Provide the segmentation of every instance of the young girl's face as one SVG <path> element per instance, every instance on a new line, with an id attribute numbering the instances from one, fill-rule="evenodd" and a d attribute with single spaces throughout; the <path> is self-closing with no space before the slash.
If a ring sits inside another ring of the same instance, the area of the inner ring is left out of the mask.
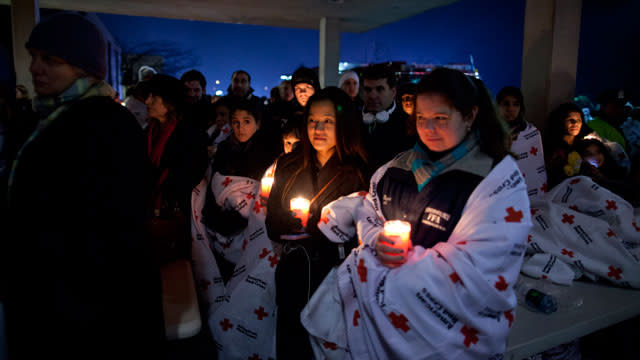
<path id="1" fill-rule="evenodd" d="M 294 133 L 291 133 L 283 135 L 283 140 L 284 154 L 289 153 L 293 151 L 294 144 L 301 140 L 297 138 Z"/>
<path id="2" fill-rule="evenodd" d="M 313 103 L 309 111 L 309 115 L 307 121 L 307 128 L 309 140 L 313 148 L 318 152 L 333 151 L 336 145 L 336 114 L 334 106 L 332 102 L 328 100 L 322 100 Z"/>
<path id="3" fill-rule="evenodd" d="M 584 160 L 588 162 L 595 167 L 599 168 L 603 165 L 605 160 L 604 156 L 597 145 L 593 144 L 587 146 L 583 152 L 582 156 Z"/>
<path id="4" fill-rule="evenodd" d="M 515 120 L 518 116 L 520 112 L 521 105 L 515 96 L 507 95 L 502 99 L 498 105 L 498 109 L 504 120 L 509 123 Z"/>
<path id="5" fill-rule="evenodd" d="M 582 125 L 582 117 L 580 113 L 576 112 L 570 112 L 565 119 L 564 122 L 565 134 L 573 136 L 577 136 L 580 132 Z"/>
<path id="6" fill-rule="evenodd" d="M 242 143 L 247 141 L 255 134 L 259 127 L 253 115 L 251 115 L 248 111 L 244 110 L 237 110 L 233 112 L 233 113 L 231 122 L 234 136 L 238 141 Z"/>

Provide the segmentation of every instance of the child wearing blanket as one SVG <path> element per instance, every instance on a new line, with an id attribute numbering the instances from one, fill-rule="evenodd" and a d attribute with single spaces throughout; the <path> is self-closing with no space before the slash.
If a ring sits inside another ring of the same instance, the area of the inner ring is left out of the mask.
<path id="1" fill-rule="evenodd" d="M 531 226 L 529 203 L 525 182 L 514 160 L 508 154 L 507 127 L 497 116 L 488 92 L 481 81 L 466 76 L 459 71 L 441 68 L 435 70 L 419 82 L 416 101 L 416 123 L 419 140 L 412 150 L 402 153 L 378 170 L 372 177 L 369 194 L 354 194 L 337 200 L 324 208 L 326 220 L 317 226 L 332 241 L 337 242 L 356 234 L 362 242 L 338 268 L 331 271 L 302 313 L 301 321 L 310 334 L 315 358 L 342 359 L 498 359 L 505 350 L 506 338 L 515 316 L 516 300 L 513 287 L 519 273 L 527 235 Z M 383 225 L 386 220 L 403 220 L 410 223 L 412 248 L 406 256 L 397 246 L 398 237 L 384 235 Z"/>

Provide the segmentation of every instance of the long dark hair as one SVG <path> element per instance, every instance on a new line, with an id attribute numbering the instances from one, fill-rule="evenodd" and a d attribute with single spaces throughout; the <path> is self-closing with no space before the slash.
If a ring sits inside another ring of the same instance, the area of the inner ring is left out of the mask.
<path id="1" fill-rule="evenodd" d="M 422 78 L 418 84 L 416 95 L 433 93 L 441 95 L 448 99 L 453 107 L 465 117 L 472 116 L 473 109 L 476 105 L 478 109 L 476 117 L 470 130 L 479 134 L 479 145 L 481 150 L 497 162 L 506 156 L 509 151 L 508 127 L 504 121 L 498 116 L 489 91 L 481 80 L 467 76 L 460 71 L 446 68 L 437 68 Z"/>
<path id="2" fill-rule="evenodd" d="M 549 115 L 547 123 L 547 130 L 545 133 L 545 157 L 548 151 L 550 156 L 553 150 L 564 143 L 564 139 L 565 131 L 564 122 L 570 112 L 576 112 L 580 114 L 582 122 L 580 133 L 575 137 L 576 141 L 582 138 L 592 130 L 586 125 L 586 124 L 582 110 L 574 103 L 563 103 L 554 109 Z"/>
<path id="3" fill-rule="evenodd" d="M 514 121 L 515 122 L 519 121 L 523 119 L 526 112 L 525 107 L 523 95 L 520 89 L 516 87 L 512 86 L 506 86 L 499 91 L 496 97 L 496 103 L 499 105 L 505 97 L 510 96 L 514 97 L 520 105 L 520 109 L 518 115 Z"/>
<path id="4" fill-rule="evenodd" d="M 184 107 L 184 84 L 174 77 L 163 74 L 156 74 L 149 80 L 145 81 L 146 90 L 152 95 L 161 97 L 165 106 L 167 107 L 167 118 L 171 118 L 180 119 L 183 113 Z"/>

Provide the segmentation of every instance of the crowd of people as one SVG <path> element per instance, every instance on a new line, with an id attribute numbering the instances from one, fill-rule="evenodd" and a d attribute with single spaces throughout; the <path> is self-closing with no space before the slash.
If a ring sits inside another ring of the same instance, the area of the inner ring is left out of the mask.
<path id="1" fill-rule="evenodd" d="M 542 134 L 526 116 L 523 93 L 516 87 L 506 86 L 493 99 L 483 82 L 453 69 L 437 68 L 415 83 L 399 84 L 394 73 L 384 64 L 342 73 L 337 87 L 321 88 L 316 71 L 302 66 L 272 91 L 269 101 L 254 95 L 248 71 L 234 71 L 226 97 L 208 97 L 206 78 L 197 70 L 189 70 L 179 78 L 153 73 L 128 90 L 122 105 L 105 79 L 104 41 L 98 29 L 81 15 L 66 13 L 50 17 L 36 25 L 26 45 L 33 59 L 30 66 L 36 96 L 31 100 L 22 85 L 3 92 L 0 173 L 2 179 L 1 298 L 5 305 L 8 348 L 11 358 L 32 358 L 43 352 L 79 356 L 92 347 L 115 357 L 125 351 L 147 358 L 165 347 L 160 269 L 175 260 L 193 258 L 194 224 L 204 227 L 207 245 L 220 278 L 197 279 L 198 286 L 207 281 L 229 284 L 244 271 L 224 248 L 253 240 L 242 234 L 255 220 L 246 211 L 266 211 L 262 223 L 272 244 L 263 250 L 274 253 L 269 277 L 275 285 L 272 297 L 276 307 L 273 347 L 251 348 L 251 340 L 237 346 L 262 358 L 293 359 L 327 356 L 326 350 L 342 350 L 342 358 L 407 358 L 434 337 L 448 345 L 433 351 L 453 351 L 462 358 L 485 358 L 503 352 L 516 303 L 513 287 L 520 272 L 532 218 L 529 205 L 568 178 L 584 175 L 636 207 L 640 206 L 640 120 L 622 91 L 606 91 L 598 99 L 597 116 L 588 122 L 583 108 L 570 101 L 551 111 Z M 401 238 L 384 231 L 386 220 L 402 220 L 410 223 L 409 252 L 400 248 Z M 423 302 L 431 309 L 449 302 L 451 317 L 408 316 Z M 247 182 L 242 193 L 246 201 L 231 204 L 223 190 L 237 178 Z M 352 321 L 331 340 L 322 326 L 344 313 Z M 211 320 L 203 300 L 201 316 L 211 338 L 227 328 Z M 291 201 L 299 196 L 309 200 L 308 218 L 292 210 Z M 203 208 L 194 207 L 194 188 L 205 188 Z M 261 179 L 273 177 L 269 194 L 259 197 Z M 499 313 L 499 327 L 483 320 Z M 433 335 L 451 330 L 457 329 L 455 336 Z M 230 357 L 218 346 L 220 358 Z M 339 298 L 339 310 L 329 306 Z"/>

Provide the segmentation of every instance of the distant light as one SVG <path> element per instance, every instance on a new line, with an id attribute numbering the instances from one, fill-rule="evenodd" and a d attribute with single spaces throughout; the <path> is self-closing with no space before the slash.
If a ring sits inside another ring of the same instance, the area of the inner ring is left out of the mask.
<path id="1" fill-rule="evenodd" d="M 220 80 L 216 80 L 215 82 L 217 86 L 218 85 L 220 84 Z"/>
<path id="2" fill-rule="evenodd" d="M 216 94 L 214 95 L 221 96 L 223 95 L 223 91 L 222 90 L 218 90 L 214 93 Z"/>
<path id="3" fill-rule="evenodd" d="M 281 75 L 280 78 L 282 80 L 291 80 L 292 78 L 292 76 L 290 75 Z"/>

